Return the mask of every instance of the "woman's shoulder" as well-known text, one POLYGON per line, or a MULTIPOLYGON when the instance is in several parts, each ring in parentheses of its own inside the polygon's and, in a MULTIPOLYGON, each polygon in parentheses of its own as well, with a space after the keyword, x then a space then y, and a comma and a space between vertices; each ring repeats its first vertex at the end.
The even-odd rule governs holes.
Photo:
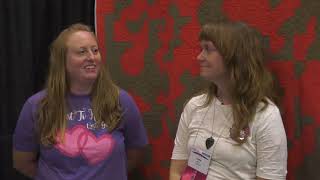
POLYGON ((255 119, 254 123, 256 124, 265 125, 271 123, 282 123, 282 120, 280 111, 277 105, 270 100, 268 98, 266 104, 261 103, 259 104, 255 119))
POLYGON ((265 139, 265 138, 269 139, 268 142, 270 142, 274 143, 274 147, 277 145, 283 144, 283 146, 286 146, 286 135, 285 131, 284 126, 279 108, 272 102, 269 99, 266 107, 262 110, 258 112, 257 113, 255 118, 253 122, 252 123, 252 132, 257 141, 260 139, 265 139))
POLYGON ((199 107, 204 105, 207 99, 207 95, 205 94, 202 94, 194 96, 187 101, 186 106, 197 107, 199 107))
POLYGON ((128 92, 125 90, 121 88, 119 88, 119 97, 126 97, 130 96, 128 92))
POLYGON ((280 113, 278 106, 273 102, 270 99, 266 98, 266 102, 263 102, 259 103, 257 110, 257 113, 261 113, 265 115, 269 115, 273 113, 280 113))
POLYGON ((119 97, 120 101, 127 101, 130 100, 128 101, 132 100, 133 97, 132 96, 130 93, 123 89, 119 88, 119 97))
POLYGON ((46 90, 42 90, 34 94, 27 99, 27 103, 28 102, 32 104, 37 104, 44 98, 46 94, 46 90))
POLYGON ((131 93, 126 91, 126 90, 119 88, 119 101, 122 107, 123 106, 131 106, 136 104, 137 102, 135 101, 139 101, 139 96, 135 96, 135 95, 131 93))

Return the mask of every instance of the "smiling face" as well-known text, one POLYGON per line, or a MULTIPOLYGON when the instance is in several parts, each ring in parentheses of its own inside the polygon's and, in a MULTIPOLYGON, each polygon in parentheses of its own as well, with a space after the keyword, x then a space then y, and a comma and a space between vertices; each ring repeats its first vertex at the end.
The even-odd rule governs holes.
POLYGON ((66 70, 70 87, 75 86, 80 86, 86 84, 92 84, 97 79, 101 66, 101 57, 96 39, 93 33, 85 31, 77 31, 69 36, 66 42, 67 51, 66 56, 66 70))
POLYGON ((201 50, 200 54, 197 57, 200 67, 200 75, 207 80, 211 81, 212 82, 217 83, 221 81, 226 80, 227 76, 227 72, 225 67, 223 58, 217 49, 211 41, 205 40, 201 40, 200 42, 201 50))

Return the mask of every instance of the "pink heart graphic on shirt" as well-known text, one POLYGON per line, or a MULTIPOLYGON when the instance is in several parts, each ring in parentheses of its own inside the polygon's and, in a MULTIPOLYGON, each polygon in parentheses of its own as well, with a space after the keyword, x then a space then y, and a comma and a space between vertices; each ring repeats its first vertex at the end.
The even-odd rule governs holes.
MULTIPOLYGON (((80 154, 79 141, 79 140, 87 130, 82 126, 76 126, 71 129, 66 131, 64 135, 64 141, 62 141, 58 138, 56 138, 57 143, 55 146, 59 151, 66 155, 70 157, 74 157, 80 154)), ((62 137, 61 134, 59 133, 60 135, 57 137, 62 137)))
POLYGON ((95 137, 91 132, 87 132, 86 135, 86 142, 82 148, 82 154, 87 160, 90 164, 95 164, 100 162, 108 157, 111 153, 114 147, 115 142, 114 141, 111 135, 106 135, 108 134, 103 135, 98 138, 95 137))
POLYGON ((78 125, 68 130, 66 130, 64 136, 64 141, 61 141, 58 137, 62 137, 60 134, 56 139, 57 143, 55 146, 60 152, 69 157, 75 157, 80 154, 91 164, 95 164, 100 162, 108 157, 112 151, 115 143, 111 135, 106 134, 96 138, 94 134, 83 126, 78 125))

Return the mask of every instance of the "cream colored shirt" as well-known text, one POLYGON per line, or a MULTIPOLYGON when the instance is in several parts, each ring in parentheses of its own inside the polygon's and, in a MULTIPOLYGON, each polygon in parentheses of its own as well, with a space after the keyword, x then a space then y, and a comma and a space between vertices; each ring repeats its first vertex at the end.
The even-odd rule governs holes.
POLYGON ((199 148, 206 149, 205 140, 212 136, 216 142, 210 149, 213 153, 207 178, 208 180, 225 179, 256 179, 257 176, 268 179, 285 179, 287 171, 287 143, 286 136, 279 109, 271 102, 265 110, 257 112, 253 121, 249 124, 250 134, 246 143, 239 145, 230 138, 230 129, 233 123, 231 109, 231 105, 223 105, 215 98, 207 108, 199 108, 205 101, 206 95, 201 95, 193 98, 187 103, 181 116, 175 140, 175 143, 172 155, 172 159, 179 160, 188 160, 190 149, 193 145, 199 148))

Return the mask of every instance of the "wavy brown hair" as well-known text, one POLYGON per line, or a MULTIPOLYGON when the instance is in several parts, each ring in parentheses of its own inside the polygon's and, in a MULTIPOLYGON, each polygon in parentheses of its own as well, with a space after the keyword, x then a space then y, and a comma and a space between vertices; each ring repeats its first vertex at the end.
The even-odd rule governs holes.
MULTIPOLYGON (((69 91, 69 87, 66 69, 66 56, 68 49, 66 43, 71 34, 80 31, 84 31, 91 32, 94 36, 94 33, 90 27, 86 25, 77 23, 70 26, 62 31, 52 43, 50 47, 50 66, 46 86, 46 95, 41 101, 39 106, 37 128, 41 144, 46 145, 51 145, 55 144, 58 133, 63 135, 66 127, 67 122, 66 113, 68 108, 68 104, 66 101, 66 96, 69 91)), ((112 81, 106 65, 103 65, 100 70, 99 74, 94 84, 90 95, 91 97, 92 107, 95 118, 97 124, 105 123, 110 131, 116 128, 120 120, 121 112, 119 101, 119 89, 112 81)))
MULTIPOLYGON (((217 22, 219 23, 206 24, 203 26, 199 35, 199 41, 204 40, 211 41, 215 46, 223 58, 225 66, 230 78, 230 92, 232 100, 232 110, 234 121, 233 127, 230 132, 231 138, 240 144, 246 142, 246 136, 244 139, 240 138, 240 131, 246 128, 250 122, 254 119, 258 104, 262 102, 264 104, 261 111, 268 106, 268 99, 274 102, 277 102, 277 97, 274 91, 274 83, 271 75, 264 65, 265 55, 259 34, 245 24, 240 22, 217 22)), ((205 91, 207 98, 204 107, 208 106, 217 95, 218 88, 214 83, 210 83, 208 87, 205 91)))

